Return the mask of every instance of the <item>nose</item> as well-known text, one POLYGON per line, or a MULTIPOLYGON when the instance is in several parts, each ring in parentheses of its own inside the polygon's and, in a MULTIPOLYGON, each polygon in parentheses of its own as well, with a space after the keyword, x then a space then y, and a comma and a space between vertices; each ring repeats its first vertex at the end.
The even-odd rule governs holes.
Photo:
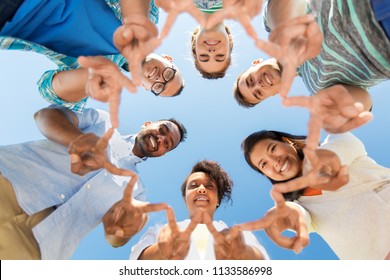
POLYGON ((166 136, 159 134, 157 136, 157 141, 159 144, 164 143, 164 141, 166 136))
POLYGON ((217 51, 216 50, 216 48, 214 47, 209 47, 208 52, 209 50, 209 53, 217 51))
POLYGON ((206 194, 207 192, 207 191, 203 184, 202 184, 197 188, 197 192, 200 194, 206 194))

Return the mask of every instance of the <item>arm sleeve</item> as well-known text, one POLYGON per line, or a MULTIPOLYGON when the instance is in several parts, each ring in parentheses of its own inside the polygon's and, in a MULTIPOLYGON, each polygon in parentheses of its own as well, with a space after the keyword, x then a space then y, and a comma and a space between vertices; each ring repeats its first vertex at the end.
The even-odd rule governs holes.
POLYGON ((41 96, 49 103, 57 105, 62 106, 76 112, 82 112, 86 104, 88 97, 86 97, 77 102, 69 102, 62 99, 57 96, 53 89, 52 84, 53 76, 62 71, 66 71, 72 68, 63 68, 65 69, 50 70, 45 72, 41 77, 37 83, 39 90, 41 96))
POLYGON ((157 239, 160 228, 164 225, 156 225, 151 227, 150 227, 145 234, 141 237, 140 241, 131 248, 130 260, 137 260, 144 250, 157 242, 157 239))
POLYGON ((268 254, 264 247, 261 245, 253 233, 249 231, 243 231, 243 234, 246 245, 247 245, 255 249, 262 255, 265 260, 269 260, 270 259, 268 254))
POLYGON ((360 140, 351 133, 347 133, 335 134, 331 134, 327 136, 323 144, 318 148, 322 149, 326 149, 332 151, 338 155, 340 159, 342 165, 346 165, 349 166, 353 161, 359 157, 367 155, 364 145, 360 140))

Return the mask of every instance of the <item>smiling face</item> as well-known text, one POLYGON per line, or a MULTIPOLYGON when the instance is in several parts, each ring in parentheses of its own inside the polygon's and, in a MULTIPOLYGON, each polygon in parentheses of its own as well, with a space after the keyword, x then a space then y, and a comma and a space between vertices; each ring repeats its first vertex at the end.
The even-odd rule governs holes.
POLYGON ((199 31, 195 36, 195 40, 194 51, 196 62, 201 70, 205 72, 210 73, 224 72, 229 65, 232 46, 232 42, 231 38, 226 29, 225 25, 222 23, 210 29, 205 29, 201 27, 199 31))
POLYGON ((266 176, 276 181, 284 181, 295 177, 302 172, 302 162, 298 155, 298 154, 294 147, 290 144, 270 139, 264 139, 255 144, 249 156, 251 164, 256 167, 266 176))
MULTIPOLYGON (((152 86, 155 82, 159 82, 164 83, 172 77, 163 77, 163 73, 166 67, 176 68, 173 64, 172 58, 166 55, 160 56, 156 54, 149 54, 142 64, 142 74, 141 78, 142 82, 142 86, 147 90, 151 90, 152 86)), ((183 85, 183 79, 180 70, 176 69, 176 73, 174 74, 173 79, 166 83, 164 90, 158 96, 170 97, 175 95, 183 85)))
POLYGON ((278 93, 279 91, 281 79, 281 72, 276 60, 274 59, 269 59, 264 61, 258 60, 254 61, 252 66, 240 76, 237 85, 240 92, 244 100, 249 103, 253 104, 257 104, 269 97, 274 95, 278 93))
POLYGON ((170 121, 160 121, 158 122, 149 122, 145 123, 141 131, 137 134, 135 142, 133 149, 134 154, 140 157, 157 157, 161 156, 175 148, 179 144, 181 137, 179 129, 177 125, 170 121))
POLYGON ((212 218, 217 207, 218 203, 218 192, 217 185, 206 173, 202 172, 195 172, 188 177, 186 185, 185 196, 185 200, 190 218, 199 211, 207 211, 212 218))

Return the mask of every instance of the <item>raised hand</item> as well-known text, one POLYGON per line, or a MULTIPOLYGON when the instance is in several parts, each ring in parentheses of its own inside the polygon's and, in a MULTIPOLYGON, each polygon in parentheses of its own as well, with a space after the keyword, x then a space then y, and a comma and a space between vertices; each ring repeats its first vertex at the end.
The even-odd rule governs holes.
POLYGON ((124 191, 123 198, 112 206, 103 217, 102 220, 104 227, 106 238, 113 247, 121 246, 126 243, 129 239, 141 230, 147 221, 147 213, 159 211, 167 209, 168 205, 164 203, 152 204, 135 200, 132 197, 133 189, 138 177, 133 171, 127 170, 121 175, 132 177, 124 191))
POLYGON ((171 207, 167 207, 166 211, 168 222, 168 224, 161 228, 158 236, 158 249, 163 259, 173 260, 184 259, 187 255, 189 251, 190 245, 190 238, 191 234, 196 227, 200 220, 202 213, 200 212, 192 217, 191 221, 186 230, 182 231, 179 230, 177 224, 174 213, 171 207))
POLYGON ((262 218, 258 220, 237 225, 242 230, 247 230, 251 231, 264 229, 270 239, 278 245, 284 248, 294 250, 295 253, 298 253, 309 244, 309 238, 306 224, 302 212, 295 206, 289 203, 287 205, 282 194, 272 189, 271 195, 275 202, 275 207, 271 208, 262 218), (290 238, 282 235, 283 232, 288 229, 296 232, 296 236, 290 238))
POLYGON ((284 193, 299 190, 308 187, 324 190, 333 191, 348 183, 349 179, 347 166, 342 166, 337 155, 331 151, 320 149, 313 151, 308 149, 304 149, 305 157, 302 176, 284 183, 275 184, 274 187, 276 191, 284 193))
POLYGON ((211 15, 207 20, 205 27, 206 29, 210 29, 216 25, 220 23, 225 19, 234 19, 238 20, 246 31, 249 36, 255 40, 257 40, 257 36, 256 32, 251 23, 251 19, 260 13, 262 7, 263 1, 261 0, 223 0, 223 9, 216 12, 211 15))
POLYGON ((114 44, 121 53, 127 60, 129 64, 129 69, 132 75, 132 80, 135 85, 140 85, 141 81, 142 63, 145 59, 147 55, 154 51, 161 42, 157 38, 158 33, 157 29, 149 19, 142 17, 136 17, 134 18, 124 20, 124 25, 120 26, 114 33, 114 44), (139 18, 138 22, 135 20, 139 18))
POLYGON ((246 245, 243 238, 242 231, 236 226, 224 230, 220 232, 216 230, 209 215, 205 211, 203 215, 204 216, 203 220, 213 237, 214 241, 214 250, 216 259, 221 260, 233 260, 246 259, 246 245))
POLYGON ((321 127, 330 133, 340 133, 348 131, 363 125, 370 121, 372 118, 372 114, 364 109, 363 105, 355 100, 349 92, 347 87, 343 85, 336 85, 319 91, 315 96, 296 96, 287 98, 282 102, 286 106, 299 106, 308 108, 310 112, 309 131, 307 145, 313 149, 318 145, 319 131, 321 127))
POLYGON ((164 26, 160 34, 160 38, 163 39, 169 34, 169 32, 180 13, 186 12, 189 14, 203 26, 205 23, 205 17, 201 11, 194 5, 193 0, 155 0, 155 4, 159 7, 163 9, 168 15, 164 26))
POLYGON ((109 139, 110 139, 114 132, 114 128, 111 128, 100 138, 96 135, 92 133, 87 133, 81 135, 71 142, 68 149, 71 159, 71 171, 76 174, 83 175, 87 174, 88 172, 102 168, 106 168, 108 171, 113 172, 120 170, 114 166, 108 161, 106 148, 107 149, 109 139))
POLYGON ((269 37, 269 41, 275 44, 266 44, 268 43, 260 40, 256 42, 257 47, 278 60, 279 64, 283 66, 282 73, 281 86, 279 92, 282 97, 286 97, 290 90, 293 81, 296 76, 297 67, 304 63, 307 60, 315 57, 320 53, 323 37, 318 25, 315 21, 314 15, 304 15, 282 23, 272 31, 269 37))
POLYGON ((135 93, 136 91, 136 87, 130 79, 126 77, 112 61, 103 57, 88 57, 80 56, 78 59, 79 64, 83 67, 88 69, 88 79, 86 85, 86 94, 96 100, 109 103, 110 116, 112 125, 116 128, 119 124, 118 115, 120 100, 120 96, 123 86, 129 91, 135 93))

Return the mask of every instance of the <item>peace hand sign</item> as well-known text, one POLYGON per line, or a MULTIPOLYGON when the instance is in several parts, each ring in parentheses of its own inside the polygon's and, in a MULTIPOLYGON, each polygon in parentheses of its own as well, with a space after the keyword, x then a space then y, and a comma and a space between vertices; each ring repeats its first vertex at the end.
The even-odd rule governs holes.
POLYGON ((225 19, 237 19, 241 24, 246 31, 249 36, 255 40, 257 39, 257 35, 255 30, 251 23, 251 19, 260 13, 262 7, 263 1, 261 0, 223 0, 223 9, 212 14, 207 20, 205 27, 206 29, 210 29, 216 25, 220 23, 225 19))
POLYGON ((297 207, 290 204, 286 204, 282 194, 272 189, 271 194, 276 206, 272 208, 260 219, 255 221, 244 223, 237 226, 242 230, 247 230, 251 231, 264 229, 270 239, 278 245, 284 248, 294 250, 294 252, 299 253, 303 248, 309 244, 309 238, 306 224, 302 212, 297 207), (283 232, 288 229, 292 230, 296 232, 296 236, 290 238, 282 235, 283 232))
POLYGON ((190 237, 200 220, 202 213, 198 213, 192 217, 191 221, 185 231, 180 231, 177 224, 173 210, 170 206, 166 210, 168 224, 161 228, 158 237, 158 248, 161 255, 164 259, 174 260, 175 259, 184 259, 187 255, 189 251, 190 245, 190 237))
POLYGON ((159 7, 163 9, 168 15, 164 26, 162 30, 160 35, 160 39, 164 39, 169 33, 169 32, 180 13, 186 12, 199 22, 202 27, 205 23, 205 18, 202 12, 194 5, 193 0, 155 0, 155 4, 159 7))
POLYGON ((134 19, 128 20, 114 32, 114 44, 121 53, 127 60, 129 64, 129 69, 132 75, 133 82, 136 86, 141 84, 142 63, 145 59, 147 55, 154 51, 161 42, 157 38, 157 29, 150 27, 150 23, 155 27, 150 21, 149 19, 144 19, 141 17, 141 22, 134 22, 134 19))
POLYGON ((151 204, 147 202, 143 202, 135 200, 132 197, 133 190, 138 177, 133 171, 127 170, 123 175, 132 177, 124 191, 123 198, 112 206, 105 214, 102 219, 107 240, 115 247, 123 245, 133 236, 141 230, 147 221, 147 213, 160 211, 167 208, 169 206, 164 203, 151 204))
POLYGON ((110 116, 113 127, 117 128, 119 124, 118 115, 120 100, 120 96, 123 86, 129 91, 135 93, 136 91, 136 87, 132 81, 124 75, 112 61, 103 57, 88 57, 80 56, 78 59, 79 64, 83 67, 88 68, 88 79, 86 85, 86 94, 96 100, 109 103, 110 116))
POLYGON ((116 167, 109 162, 107 156, 107 148, 109 140, 114 132, 114 128, 110 128, 100 139, 96 134, 90 133, 82 134, 69 144, 68 152, 71 158, 71 171, 76 174, 84 175, 91 171, 96 170, 103 168, 107 169, 110 173, 118 175, 122 175, 123 170, 116 167))

